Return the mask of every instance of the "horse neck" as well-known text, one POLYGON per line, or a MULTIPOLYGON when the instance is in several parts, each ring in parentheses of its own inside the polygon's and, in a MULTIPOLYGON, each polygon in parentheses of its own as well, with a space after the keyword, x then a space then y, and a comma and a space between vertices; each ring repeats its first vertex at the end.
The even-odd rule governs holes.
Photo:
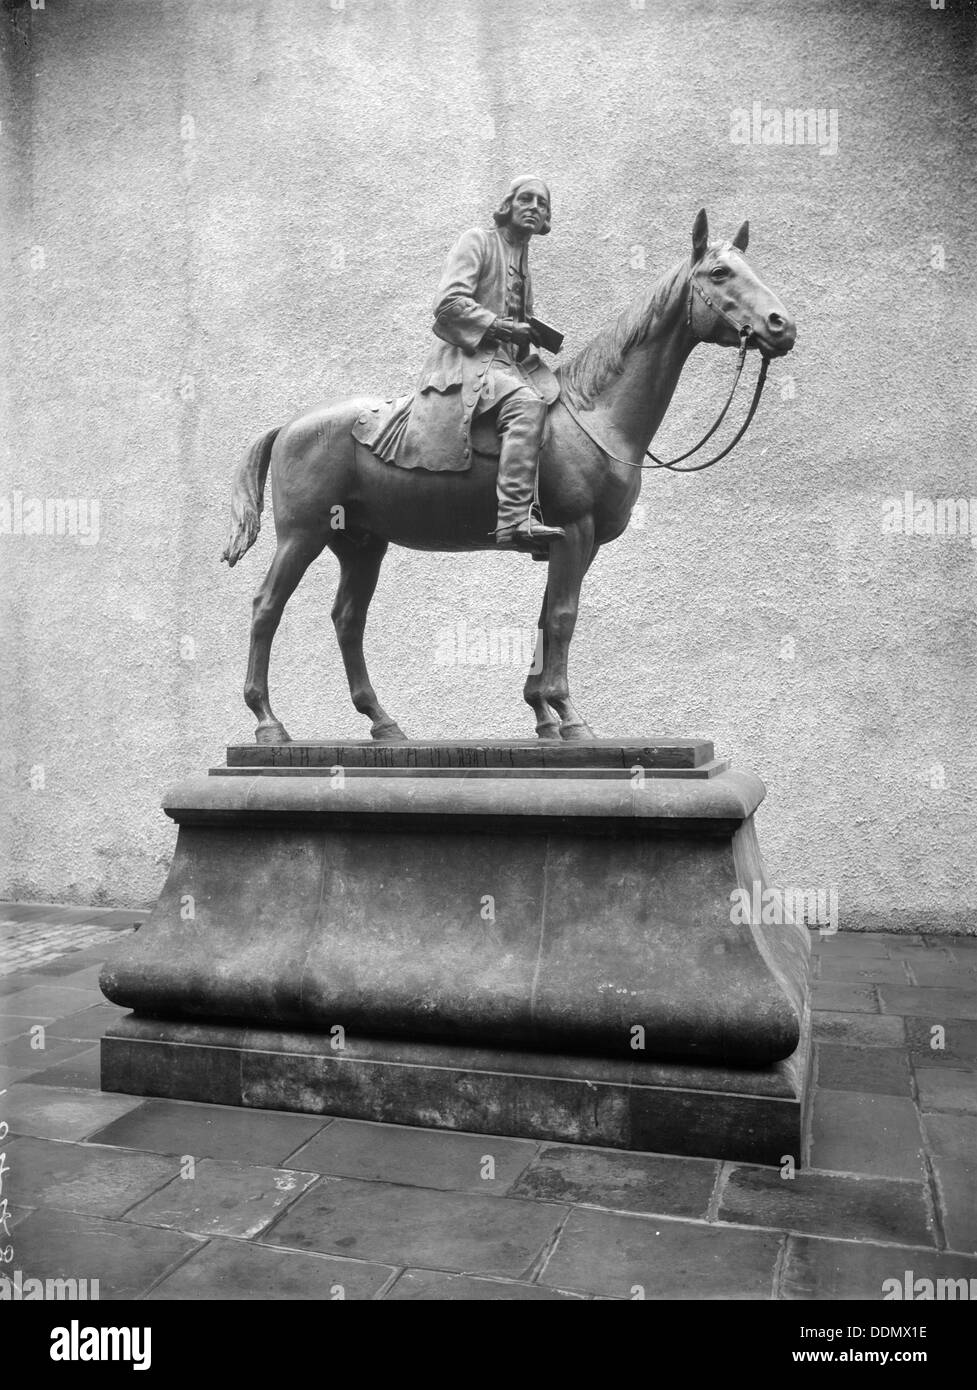
POLYGON ((659 307, 641 341, 626 353, 621 372, 594 403, 613 433, 629 452, 640 453, 646 449, 655 435, 668 408, 686 362, 697 341, 687 322, 688 266, 684 260, 667 273, 653 296, 659 307))

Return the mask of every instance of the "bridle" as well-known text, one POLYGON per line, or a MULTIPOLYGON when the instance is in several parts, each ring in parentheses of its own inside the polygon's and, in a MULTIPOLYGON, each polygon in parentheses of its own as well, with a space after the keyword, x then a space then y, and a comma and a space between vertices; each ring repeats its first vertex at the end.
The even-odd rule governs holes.
POLYGON ((725 418, 739 383, 753 330, 747 325, 740 325, 699 286, 692 270, 689 275, 689 289, 687 313, 687 325, 692 328, 693 295, 697 294, 711 311, 721 317, 737 331, 740 340, 736 370, 728 397, 713 425, 692 448, 670 461, 661 460, 647 449, 643 453, 652 463, 635 462, 617 457, 599 440, 592 430, 581 418, 576 407, 561 392, 561 400, 573 420, 610 460, 628 467, 643 469, 668 469, 675 472, 686 473, 701 471, 714 465, 726 457, 744 436, 756 412, 765 384, 770 358, 760 349, 762 361, 751 404, 743 425, 730 443, 718 454, 707 461, 683 468, 677 466, 698 452, 714 434, 725 418))

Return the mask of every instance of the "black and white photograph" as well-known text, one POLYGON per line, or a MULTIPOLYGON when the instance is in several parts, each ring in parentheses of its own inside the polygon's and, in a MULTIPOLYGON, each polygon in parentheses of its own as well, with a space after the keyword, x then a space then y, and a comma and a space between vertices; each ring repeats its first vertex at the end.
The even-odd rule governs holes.
POLYGON ((291 1346, 308 1303, 653 1302, 632 1328, 676 1329, 723 1368, 734 1328, 780 1376, 805 1363, 950 1366, 977 1276, 977 2, 946 0, 5 0, 0 5, 0 646, 0 1301, 20 1304, 10 1330, 37 1369, 72 1361, 176 1377, 195 1327, 249 1368, 247 1336, 224 1303, 259 1302, 266 1336, 291 1346))

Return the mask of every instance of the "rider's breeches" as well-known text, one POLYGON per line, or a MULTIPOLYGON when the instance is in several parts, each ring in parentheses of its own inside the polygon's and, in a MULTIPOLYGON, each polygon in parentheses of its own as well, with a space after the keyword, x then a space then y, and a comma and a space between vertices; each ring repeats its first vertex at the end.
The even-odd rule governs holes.
POLYGON ((512 392, 497 407, 496 418, 501 444, 497 489, 498 503, 497 529, 501 530, 518 525, 528 517, 533 500, 538 457, 547 415, 547 404, 531 388, 521 388, 512 392))

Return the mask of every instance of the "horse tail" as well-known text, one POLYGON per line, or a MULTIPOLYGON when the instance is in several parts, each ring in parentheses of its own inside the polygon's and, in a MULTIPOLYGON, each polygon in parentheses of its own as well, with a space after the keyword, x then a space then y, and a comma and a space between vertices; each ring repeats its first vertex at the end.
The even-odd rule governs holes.
POLYGON ((231 526, 229 538, 220 558, 232 568, 253 544, 259 532, 264 490, 272 447, 282 426, 277 426, 264 434, 253 443, 236 471, 232 484, 231 503, 231 526))

